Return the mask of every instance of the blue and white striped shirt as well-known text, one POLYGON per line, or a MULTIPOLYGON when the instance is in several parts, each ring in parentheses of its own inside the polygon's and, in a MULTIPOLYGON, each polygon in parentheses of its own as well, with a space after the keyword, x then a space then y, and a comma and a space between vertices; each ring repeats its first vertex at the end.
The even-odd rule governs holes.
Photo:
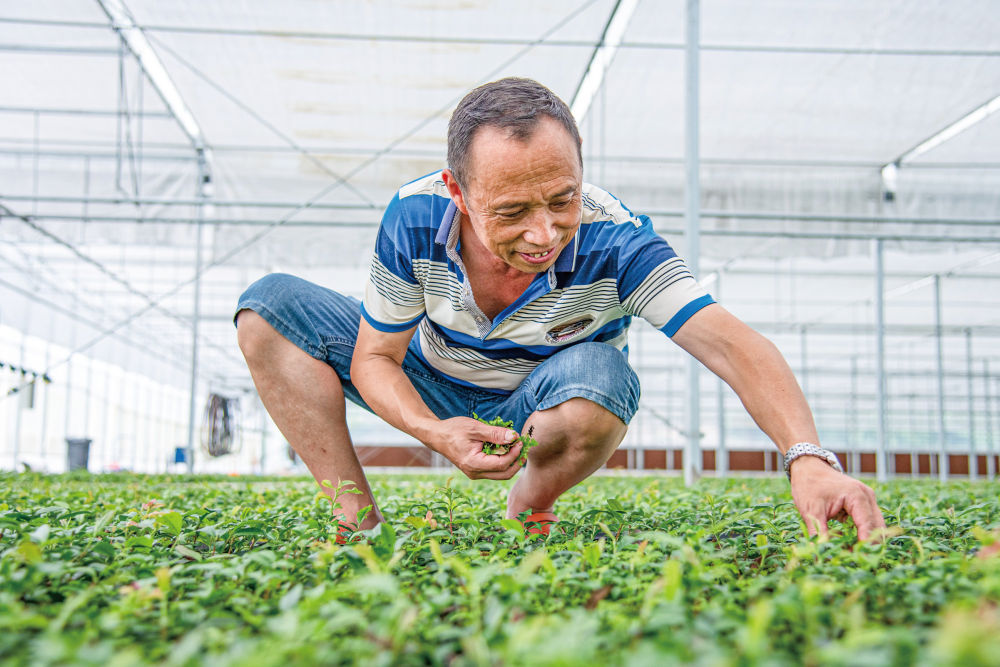
POLYGON ((403 186, 389 204, 379 228, 369 281, 362 304, 362 315, 377 330, 396 333, 420 325, 409 347, 440 373, 458 383, 503 393, 514 390, 539 363, 566 346, 585 341, 606 342, 626 352, 628 326, 637 315, 671 337, 696 311, 714 302, 663 238, 656 235, 647 216, 636 216, 612 195, 590 184, 584 184, 582 194, 582 221, 578 231, 547 272, 539 273, 520 297, 491 321, 475 304, 459 252, 459 212, 451 200, 439 171, 403 186))

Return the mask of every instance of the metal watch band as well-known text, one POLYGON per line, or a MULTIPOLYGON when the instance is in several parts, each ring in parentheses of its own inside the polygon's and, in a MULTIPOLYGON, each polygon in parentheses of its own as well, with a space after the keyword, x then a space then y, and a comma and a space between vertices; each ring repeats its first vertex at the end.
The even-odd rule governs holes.
POLYGON ((785 454, 784 457, 784 469, 790 481, 790 466, 793 461, 803 456, 814 456, 822 459, 839 472, 844 472, 843 468, 835 454, 812 443, 804 442, 794 444, 785 454))

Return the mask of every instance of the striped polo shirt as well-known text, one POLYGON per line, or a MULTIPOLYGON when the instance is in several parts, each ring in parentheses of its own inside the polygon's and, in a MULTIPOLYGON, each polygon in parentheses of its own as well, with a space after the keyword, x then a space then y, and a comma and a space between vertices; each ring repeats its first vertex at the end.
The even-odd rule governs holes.
POLYGON ((452 201, 439 171, 403 186, 386 209, 377 236, 371 270, 362 305, 362 314, 372 327, 382 332, 400 332, 418 326, 409 348, 441 374, 461 384, 504 393, 514 390, 540 362, 567 346, 586 341, 606 342, 627 353, 627 332, 633 316, 640 316, 671 337, 696 311, 714 302, 665 240, 656 234, 648 217, 631 213, 616 197, 590 184, 582 185, 582 222, 575 236, 547 271, 538 274, 518 299, 491 320, 477 306, 465 274, 459 241, 460 213, 452 201))

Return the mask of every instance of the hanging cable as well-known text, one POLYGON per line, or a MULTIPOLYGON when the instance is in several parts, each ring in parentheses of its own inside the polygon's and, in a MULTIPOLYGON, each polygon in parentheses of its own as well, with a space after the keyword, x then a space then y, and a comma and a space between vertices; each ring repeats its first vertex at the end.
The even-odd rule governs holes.
POLYGON ((213 393, 209 396, 206 406, 201 436, 202 449, 210 456, 219 457, 238 452, 242 444, 240 420, 239 397, 229 398, 213 393))

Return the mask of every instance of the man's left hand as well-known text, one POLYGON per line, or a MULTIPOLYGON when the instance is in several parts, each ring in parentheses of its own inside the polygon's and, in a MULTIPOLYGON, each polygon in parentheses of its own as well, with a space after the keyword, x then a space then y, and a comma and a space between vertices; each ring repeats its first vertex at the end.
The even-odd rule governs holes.
POLYGON ((792 494, 796 506, 806 525, 810 536, 828 534, 827 522, 831 519, 842 519, 850 516, 856 525, 859 541, 866 541, 886 526, 884 519, 876 501, 875 493, 870 487, 843 473, 838 472, 823 460, 813 456, 803 456, 792 462, 790 469, 792 494))

